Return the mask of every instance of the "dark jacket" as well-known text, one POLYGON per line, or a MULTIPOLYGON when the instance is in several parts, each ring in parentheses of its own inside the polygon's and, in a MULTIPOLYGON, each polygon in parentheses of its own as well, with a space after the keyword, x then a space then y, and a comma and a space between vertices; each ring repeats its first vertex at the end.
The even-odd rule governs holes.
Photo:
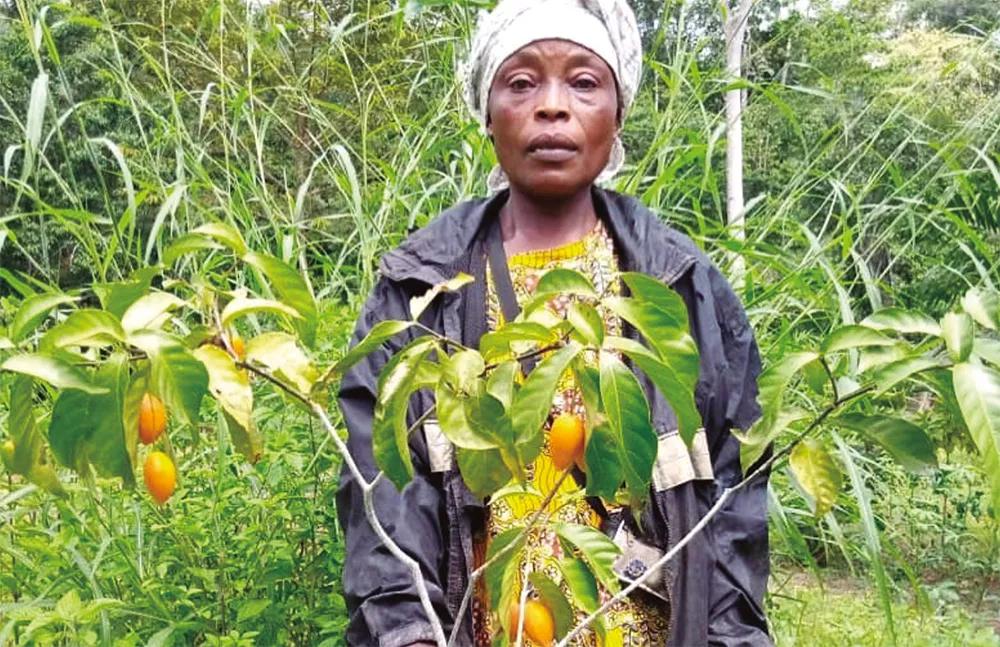
MULTIPOLYGON (((671 285, 687 303, 691 330, 700 350, 700 374, 695 400, 704 420, 703 456, 677 451, 677 419, 663 397, 641 376, 661 444, 652 496, 642 514, 641 539, 666 550, 684 536, 725 489, 740 480, 739 443, 729 429, 746 429, 761 414, 756 400, 760 358, 744 309, 724 277, 690 239, 664 224, 634 198, 594 188, 595 205, 615 243, 621 269, 649 274, 671 285)), ((715 520, 665 568, 661 578, 671 600, 670 645, 771 645, 762 604, 769 568, 765 479, 760 479, 737 494, 715 520)), ((379 519, 400 547, 420 563, 430 596, 446 631, 450 631, 471 570, 473 532, 483 521, 484 504, 469 493, 453 463, 441 463, 439 448, 426 434, 413 433, 410 442, 416 477, 400 492, 384 478, 376 489, 374 499, 379 519)), ((347 539, 343 581, 350 621, 346 637, 349 644, 394 647, 433 638, 408 570, 388 553, 366 522, 359 484, 344 469, 337 497, 338 514, 347 539)), ((471 200, 448 210, 382 258, 378 281, 358 320, 353 343, 363 338, 375 323, 388 319, 408 319, 408 300, 461 271, 482 272, 482 237, 509 194, 502 192, 488 199, 471 200)), ((390 356, 419 333, 402 333, 345 375, 339 395, 352 453, 367 480, 378 472, 371 450, 371 430, 378 372, 390 356)), ((474 346, 481 331, 467 323, 483 317, 483 279, 458 291, 440 295, 420 320, 449 337, 474 346)), ((411 424, 433 403, 430 394, 419 392, 409 410, 411 424)), ((471 645, 471 617, 464 617, 462 645, 471 645)))

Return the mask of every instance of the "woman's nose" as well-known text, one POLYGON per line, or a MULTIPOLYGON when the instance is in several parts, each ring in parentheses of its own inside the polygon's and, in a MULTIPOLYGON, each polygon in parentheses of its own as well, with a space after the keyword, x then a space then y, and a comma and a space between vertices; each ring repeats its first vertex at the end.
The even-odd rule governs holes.
POLYGON ((558 83, 546 83, 540 95, 535 111, 536 118, 544 120, 555 120, 566 119, 569 117, 568 94, 562 84, 558 83))

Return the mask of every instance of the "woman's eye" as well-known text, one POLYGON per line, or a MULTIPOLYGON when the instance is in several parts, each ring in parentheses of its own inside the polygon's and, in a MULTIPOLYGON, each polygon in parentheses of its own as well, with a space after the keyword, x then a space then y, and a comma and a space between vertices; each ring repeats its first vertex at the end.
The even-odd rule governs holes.
POLYGON ((573 81, 573 86, 577 88, 584 89, 593 89, 597 87, 597 82, 592 79, 588 77, 582 77, 573 81))
POLYGON ((527 89, 531 86, 531 82, 527 79, 522 77, 511 80, 509 84, 511 89, 518 90, 523 90, 527 89))

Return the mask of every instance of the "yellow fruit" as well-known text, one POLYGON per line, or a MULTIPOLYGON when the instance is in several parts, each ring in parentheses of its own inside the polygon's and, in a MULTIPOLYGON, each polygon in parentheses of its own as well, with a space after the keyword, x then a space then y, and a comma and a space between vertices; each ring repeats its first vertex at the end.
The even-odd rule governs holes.
POLYGON ((12 462, 14 457, 15 445, 11 439, 7 439, 0 447, 0 457, 6 463, 12 462))
POLYGON ((577 415, 570 413, 563 413, 556 417, 551 426, 549 437, 550 454, 553 462, 557 469, 564 470, 575 462, 579 465, 583 463, 585 445, 585 428, 583 420, 577 415))
MULTIPOLYGON (((555 633, 554 617, 546 605, 538 600, 529 599, 526 603, 523 635, 534 644, 544 647, 550 647, 554 641, 555 633)), ((519 600, 513 600, 510 605, 508 612, 509 636, 510 641, 515 642, 519 623, 519 600)))
POLYGON ((162 434, 166 427, 166 412, 162 401, 156 396, 150 393, 145 393, 140 406, 139 417, 139 438, 143 444, 151 444, 162 434))
POLYGON ((168 455, 162 452, 154 451, 149 454, 145 461, 143 471, 144 481, 152 497, 157 503, 162 504, 168 500, 176 488, 176 468, 168 455))

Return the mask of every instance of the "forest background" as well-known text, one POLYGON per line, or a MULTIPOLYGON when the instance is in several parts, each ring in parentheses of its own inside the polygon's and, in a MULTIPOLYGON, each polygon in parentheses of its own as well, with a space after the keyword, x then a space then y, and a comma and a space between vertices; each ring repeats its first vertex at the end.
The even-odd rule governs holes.
MULTIPOLYGON (((11 325, 26 298, 48 292, 92 298, 91 286, 130 278, 161 260, 168 243, 207 221, 235 225, 250 246, 299 267, 318 300, 320 325, 314 359, 327 361, 342 354, 359 307, 373 284, 379 256, 444 208, 484 191, 493 152, 461 103, 454 71, 482 2, 321 0, 135 2, 83 0, 62 4, 0 1, 0 326, 11 325)), ((744 300, 767 363, 888 305, 942 316, 971 288, 1000 283, 1000 6, 992 0, 761 0, 754 4, 745 54, 746 241, 735 240, 725 229, 725 201, 724 42, 721 6, 706 0, 634 1, 646 48, 645 82, 624 134, 629 164, 616 183, 697 241, 726 271, 735 253, 745 258, 744 300)), ((252 465, 234 448, 221 419, 170 427, 181 483, 172 501, 163 507, 112 478, 88 482, 59 469, 66 497, 55 496, 0 468, 0 644, 180 645, 341 644, 345 615, 339 584, 344 544, 333 507, 340 461, 325 432, 274 393, 261 392, 255 414, 261 457, 252 465)), ((932 379, 888 396, 925 428, 939 446, 936 470, 908 473, 871 442, 837 443, 836 462, 848 477, 836 507, 816 520, 814 502, 786 468, 773 474, 770 495, 773 574, 767 604, 778 644, 1000 645, 1000 530, 976 448, 943 410, 955 406, 932 379)), ((260 285, 253 268, 187 260, 175 272, 185 279, 235 287, 260 285)), ((5 436, 9 374, 0 372, 0 442, 5 436)))

